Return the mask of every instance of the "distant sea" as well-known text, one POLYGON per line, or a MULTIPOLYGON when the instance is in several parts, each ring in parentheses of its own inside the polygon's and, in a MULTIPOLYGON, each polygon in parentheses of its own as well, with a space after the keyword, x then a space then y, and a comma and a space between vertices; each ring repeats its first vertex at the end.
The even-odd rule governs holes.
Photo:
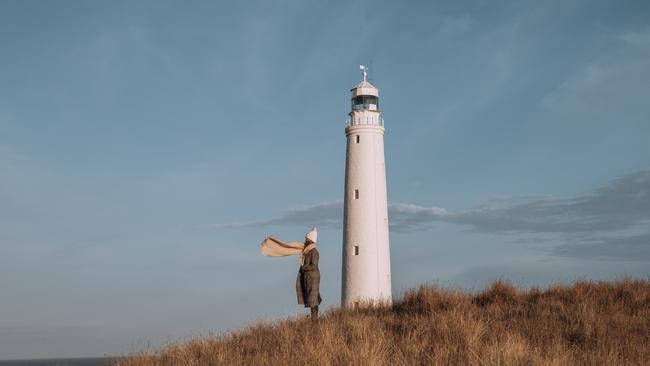
POLYGON ((101 357, 97 358, 79 358, 57 359, 36 359, 14 360, 8 360, 4 361, 0 360, 0 366, 110 366, 111 362, 116 358, 101 357))

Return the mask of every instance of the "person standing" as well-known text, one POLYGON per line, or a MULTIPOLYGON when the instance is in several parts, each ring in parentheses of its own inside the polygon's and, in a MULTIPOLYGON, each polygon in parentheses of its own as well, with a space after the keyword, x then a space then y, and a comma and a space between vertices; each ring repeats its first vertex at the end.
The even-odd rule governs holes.
POLYGON ((315 321, 318 317, 318 307, 322 300, 319 289, 320 287, 319 252, 316 248, 317 236, 317 228, 313 227, 305 236, 304 243, 300 242, 285 242, 272 236, 268 236, 261 242, 261 254, 267 256, 276 257, 280 257, 300 254, 300 268, 296 280, 296 291, 298 304, 311 308, 311 319, 315 321))
POLYGON ((311 308, 311 320, 315 322, 318 318, 318 307, 322 300, 319 289, 320 285, 319 257, 319 253, 316 247, 317 237, 317 228, 313 227, 305 237, 305 246, 302 253, 301 264, 296 282, 296 288, 298 304, 304 304, 305 307, 311 308))

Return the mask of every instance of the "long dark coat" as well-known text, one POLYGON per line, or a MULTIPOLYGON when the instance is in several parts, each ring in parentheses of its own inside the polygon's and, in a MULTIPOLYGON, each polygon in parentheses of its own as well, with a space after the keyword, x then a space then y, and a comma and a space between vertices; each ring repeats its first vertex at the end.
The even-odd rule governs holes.
POLYGON ((304 263, 300 268, 296 281, 296 289, 298 304, 303 304, 307 307, 311 307, 318 306, 322 301, 319 291, 320 281, 320 274, 318 266, 319 258, 319 252, 315 247, 305 255, 304 263))

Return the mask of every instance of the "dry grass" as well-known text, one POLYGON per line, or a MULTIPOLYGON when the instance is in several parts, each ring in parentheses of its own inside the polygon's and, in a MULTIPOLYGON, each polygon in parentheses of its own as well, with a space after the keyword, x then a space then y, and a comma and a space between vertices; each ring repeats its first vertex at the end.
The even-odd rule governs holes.
POLYGON ((363 307, 355 309, 336 309, 325 314, 314 329, 307 319, 290 319, 268 324, 260 324, 226 335, 204 337, 168 345, 156 351, 132 354, 115 362, 115 366, 192 365, 650 365, 650 281, 624 279, 614 282, 578 282, 570 286, 554 286, 544 289, 518 289, 505 282, 497 281, 479 294, 424 286, 408 292, 391 307, 363 307))

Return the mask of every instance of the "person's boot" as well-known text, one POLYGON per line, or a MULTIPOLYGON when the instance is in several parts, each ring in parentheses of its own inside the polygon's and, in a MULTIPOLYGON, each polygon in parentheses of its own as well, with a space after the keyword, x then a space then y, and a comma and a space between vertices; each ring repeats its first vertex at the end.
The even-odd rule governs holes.
POLYGON ((316 307, 311 307, 311 319, 312 321, 316 321, 318 318, 318 306, 314 306, 316 307))

